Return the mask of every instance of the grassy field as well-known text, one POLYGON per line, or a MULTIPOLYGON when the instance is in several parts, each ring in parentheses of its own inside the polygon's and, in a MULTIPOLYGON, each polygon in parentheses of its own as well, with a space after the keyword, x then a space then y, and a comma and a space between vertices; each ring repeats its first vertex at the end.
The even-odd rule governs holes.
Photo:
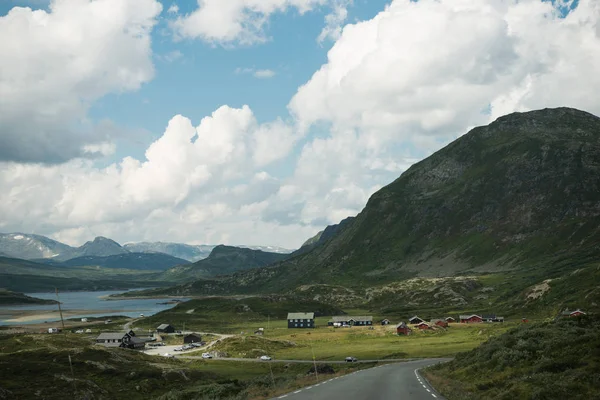
MULTIPOLYGON (((429 331, 414 330, 411 336, 397 336, 394 326, 374 326, 372 330, 367 327, 337 328, 323 326, 313 329, 288 329, 281 323, 277 323, 266 329, 264 336, 255 336, 250 332, 223 340, 211 349, 226 354, 230 357, 255 358, 265 354, 278 359, 291 359, 312 360, 314 355, 315 359, 324 361, 342 360, 349 355, 362 359, 378 359, 440 357, 452 356, 460 352, 470 350, 492 337, 499 335, 516 325, 515 323, 495 324, 451 324, 449 328, 429 331)), ((317 319, 317 323, 326 322, 326 318, 317 319)))
MULTIPOLYGON (((310 372, 311 365, 257 363, 250 366, 246 363, 217 361, 168 359, 160 356, 149 356, 131 350, 111 349, 93 345, 93 336, 69 334, 39 334, 35 335, 0 335, 0 398, 15 399, 43 398, 48 400, 69 398, 78 399, 103 400, 127 398, 133 400, 152 399, 167 400, 218 399, 242 400, 270 398, 316 382, 316 376, 310 372)), ((338 375, 373 366, 375 364, 347 365, 330 365, 329 375, 320 374, 322 380, 325 376, 338 375)))

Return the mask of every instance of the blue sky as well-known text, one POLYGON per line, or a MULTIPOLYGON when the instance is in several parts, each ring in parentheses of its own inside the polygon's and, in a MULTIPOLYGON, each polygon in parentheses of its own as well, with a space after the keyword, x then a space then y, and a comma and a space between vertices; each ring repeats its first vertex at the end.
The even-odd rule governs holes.
POLYGON ((192 243, 270 245, 294 248, 325 226, 361 211, 371 194, 393 180, 413 164, 473 128, 508 113, 546 107, 571 106, 599 114, 600 66, 600 12, 593 1, 491 0, 387 0, 212 0, 198 1, 122 0, 52 0, 7 0, 0 3, 0 40, 0 53, 5 61, 0 71, 0 139, 0 231, 38 232, 75 245, 90 239, 90 231, 122 242, 162 240, 192 243), (16 6, 42 10, 34 14, 16 6))

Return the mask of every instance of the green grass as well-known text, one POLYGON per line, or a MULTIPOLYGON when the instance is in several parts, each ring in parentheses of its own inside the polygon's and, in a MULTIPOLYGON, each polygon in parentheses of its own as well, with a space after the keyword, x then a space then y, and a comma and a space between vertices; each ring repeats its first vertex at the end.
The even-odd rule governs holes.
POLYGON ((426 374, 430 381, 450 400, 473 399, 581 399, 598 398, 600 394, 600 319, 596 317, 584 317, 532 324, 524 324, 501 335, 492 338, 481 346, 469 352, 459 354, 452 362, 427 369, 426 374))

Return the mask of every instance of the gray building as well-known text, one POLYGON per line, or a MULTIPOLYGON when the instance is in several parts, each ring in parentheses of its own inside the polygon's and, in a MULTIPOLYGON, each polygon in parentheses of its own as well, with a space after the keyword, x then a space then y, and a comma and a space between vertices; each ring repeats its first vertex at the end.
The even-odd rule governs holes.
POLYGON ((288 313, 287 319, 288 321, 288 328, 315 328, 314 319, 314 313, 288 313))
POLYGON ((329 326, 371 326, 373 322, 373 316, 333 316, 331 320, 327 321, 329 326))

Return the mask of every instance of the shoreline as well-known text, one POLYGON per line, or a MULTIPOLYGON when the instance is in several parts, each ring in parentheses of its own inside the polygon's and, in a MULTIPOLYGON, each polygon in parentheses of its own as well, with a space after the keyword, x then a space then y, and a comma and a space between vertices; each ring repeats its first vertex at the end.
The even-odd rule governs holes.
MULTIPOLYGON (((60 320, 60 314, 57 309, 52 311, 46 310, 2 310, 0 315, 4 317, 0 325, 4 327, 4 323, 12 324, 19 323, 25 323, 40 320, 48 320, 48 323, 60 320)), ((84 315, 92 317, 99 314, 111 314, 116 315, 125 312, 138 312, 135 310, 119 310, 108 309, 104 310, 67 310, 62 312, 64 320, 77 316, 84 315)))

